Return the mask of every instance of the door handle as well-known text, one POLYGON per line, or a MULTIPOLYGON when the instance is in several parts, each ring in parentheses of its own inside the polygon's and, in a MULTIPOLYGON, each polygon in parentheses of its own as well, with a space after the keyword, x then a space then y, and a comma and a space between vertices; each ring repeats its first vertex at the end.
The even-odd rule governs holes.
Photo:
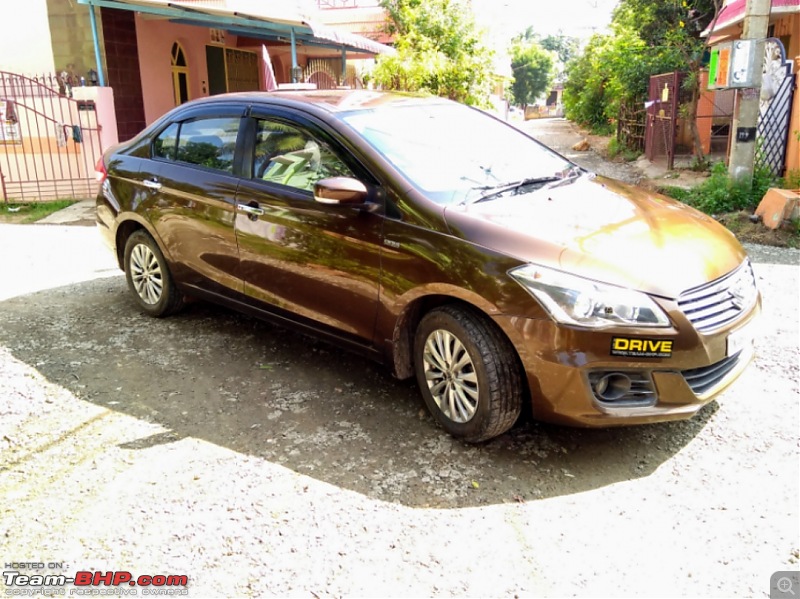
POLYGON ((238 208, 243 212, 247 213, 248 215, 255 216, 260 216, 264 214, 264 210, 256 205, 255 206, 247 204, 238 204, 238 208))
POLYGON ((150 180, 146 179, 143 182, 144 186, 152 190, 159 190, 163 187, 161 183, 154 179, 150 180))

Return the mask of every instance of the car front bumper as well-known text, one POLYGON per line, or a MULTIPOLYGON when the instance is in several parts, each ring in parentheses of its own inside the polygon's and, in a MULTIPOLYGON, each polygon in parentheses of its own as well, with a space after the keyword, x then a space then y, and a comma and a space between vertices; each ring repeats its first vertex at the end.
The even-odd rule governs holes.
POLYGON ((680 330, 675 328, 648 331, 641 329, 623 334, 625 339, 647 340, 655 347, 669 347, 669 357, 613 355, 614 339, 623 335, 620 331, 594 331, 561 326, 550 320, 500 316, 494 318, 515 345, 525 370, 536 419, 575 426, 600 427, 651 423, 689 418, 720 394, 739 377, 754 357, 753 343, 761 307, 759 298, 751 310, 736 321, 709 334, 701 334, 684 321, 680 330), (598 380, 609 374, 620 375, 633 381, 631 392, 617 399, 605 400, 597 395, 598 380), (667 346, 658 345, 658 341, 672 341, 667 346))

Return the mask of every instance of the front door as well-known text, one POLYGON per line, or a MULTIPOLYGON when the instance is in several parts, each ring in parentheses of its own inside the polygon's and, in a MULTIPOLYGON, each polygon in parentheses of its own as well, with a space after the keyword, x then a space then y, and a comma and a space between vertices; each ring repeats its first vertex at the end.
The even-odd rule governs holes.
POLYGON ((363 346, 371 345, 378 303, 383 210, 320 204, 313 199, 313 186, 318 179, 335 176, 355 177, 365 182, 366 175, 352 169, 352 159, 317 127, 261 113, 251 121, 254 148, 249 178, 244 176, 237 194, 236 230, 246 294, 255 300, 266 302, 279 311, 284 311, 321 330, 327 329, 341 338, 363 346))

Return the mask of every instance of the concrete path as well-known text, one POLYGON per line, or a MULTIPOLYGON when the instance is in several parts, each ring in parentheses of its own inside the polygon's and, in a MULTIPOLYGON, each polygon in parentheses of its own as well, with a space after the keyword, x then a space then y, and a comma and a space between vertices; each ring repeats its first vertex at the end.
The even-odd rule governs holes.
POLYGON ((95 223, 95 199, 89 199, 80 201, 66 208, 51 214, 36 222, 39 224, 83 224, 90 225, 95 223))

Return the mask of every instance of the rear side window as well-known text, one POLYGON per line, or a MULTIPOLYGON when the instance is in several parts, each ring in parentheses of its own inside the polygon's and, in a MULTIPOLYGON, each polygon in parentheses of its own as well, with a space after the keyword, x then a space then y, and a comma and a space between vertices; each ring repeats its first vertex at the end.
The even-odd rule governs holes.
POLYGON ((236 142, 240 121, 239 117, 222 117, 220 118, 201 118, 170 125, 156 138, 154 145, 154 155, 164 159, 187 163, 225 172, 232 172, 236 142))

